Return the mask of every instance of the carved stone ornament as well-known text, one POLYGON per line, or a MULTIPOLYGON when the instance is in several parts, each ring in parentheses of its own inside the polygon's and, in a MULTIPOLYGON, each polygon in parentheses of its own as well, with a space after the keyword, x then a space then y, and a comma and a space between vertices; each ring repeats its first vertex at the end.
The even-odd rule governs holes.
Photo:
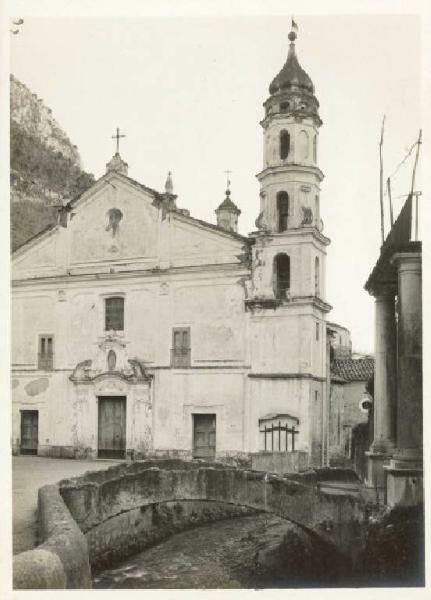
POLYGON ((309 225, 313 223, 313 212, 311 208, 302 206, 302 215, 303 215, 301 224, 304 225, 309 225))
POLYGON ((135 357, 130 359, 127 353, 126 344, 114 336, 108 335, 98 344, 93 357, 77 363, 70 378, 73 383, 88 383, 105 378, 116 378, 124 380, 130 383, 135 383, 149 381, 152 377, 146 373, 145 367, 143 361, 135 357))

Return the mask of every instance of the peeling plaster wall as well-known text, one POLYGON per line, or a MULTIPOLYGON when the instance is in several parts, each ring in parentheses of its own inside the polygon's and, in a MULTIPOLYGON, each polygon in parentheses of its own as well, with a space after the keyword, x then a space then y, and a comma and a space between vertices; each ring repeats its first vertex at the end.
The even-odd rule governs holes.
POLYGON ((73 446, 73 409, 69 394, 71 385, 65 373, 59 372, 43 374, 29 371, 18 373, 14 376, 12 423, 12 447, 14 452, 18 452, 20 443, 21 429, 20 411, 25 410, 37 410, 39 414, 39 447, 38 454, 43 455, 50 454, 53 447, 59 446, 68 447, 73 446))

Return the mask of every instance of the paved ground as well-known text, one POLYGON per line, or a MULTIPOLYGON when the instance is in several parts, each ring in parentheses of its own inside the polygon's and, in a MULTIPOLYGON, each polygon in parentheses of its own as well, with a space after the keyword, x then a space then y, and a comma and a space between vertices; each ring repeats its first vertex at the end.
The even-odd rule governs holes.
POLYGON ((97 460, 75 460, 59 459, 30 456, 19 456, 13 457, 12 470, 13 502, 13 554, 33 548, 37 542, 37 526, 36 522, 37 494, 39 488, 44 485, 55 483, 61 479, 82 474, 86 471, 104 469, 113 464, 117 464, 121 461, 97 460))

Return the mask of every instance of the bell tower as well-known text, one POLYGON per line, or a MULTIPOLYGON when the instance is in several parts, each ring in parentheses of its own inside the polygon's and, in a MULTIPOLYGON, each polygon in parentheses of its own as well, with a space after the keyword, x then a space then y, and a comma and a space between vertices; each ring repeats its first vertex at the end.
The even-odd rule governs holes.
MULTIPOLYGON (((264 104, 265 114, 261 123, 263 130, 263 169, 257 176, 260 184, 260 213, 256 221, 257 230, 250 235, 253 239, 251 284, 247 292, 246 308, 250 312, 251 352, 250 392, 256 419, 264 420, 268 414, 289 415, 297 419, 299 434, 295 448, 307 452, 310 466, 324 464, 326 455, 325 423, 327 406, 326 313, 332 308, 326 301, 325 276, 326 248, 331 241, 323 235, 323 224, 320 214, 320 185, 324 176, 318 165, 319 130, 322 123, 313 83, 298 61, 295 48, 297 25, 292 21, 288 54, 285 64, 270 84, 268 97, 264 104)), ((257 438, 251 446, 258 450, 257 438)))
MULTIPOLYGON (((320 216, 320 185, 324 176, 318 165, 318 149, 319 129, 322 123, 319 114, 319 103, 316 97, 313 83, 298 61, 295 46, 297 35, 293 28, 288 37, 290 41, 288 55, 284 66, 269 86, 269 97, 264 103, 265 115, 261 123, 263 130, 263 169, 257 176, 260 183, 260 213, 256 221, 257 228, 255 250, 262 258, 265 253, 266 270, 254 278, 255 296, 282 301, 296 296, 325 298, 324 276, 325 248, 330 242, 323 234, 323 222, 320 216), (286 254, 287 258, 280 258, 277 254, 286 254)), ((256 268, 261 261, 257 260, 256 268)))

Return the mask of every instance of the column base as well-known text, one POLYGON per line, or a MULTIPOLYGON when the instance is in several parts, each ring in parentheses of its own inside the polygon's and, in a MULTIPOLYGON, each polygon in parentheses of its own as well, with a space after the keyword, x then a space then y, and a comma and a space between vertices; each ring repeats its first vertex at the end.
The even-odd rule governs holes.
POLYGON ((365 453, 368 458, 367 474, 365 482, 366 487, 375 489, 384 490, 385 486, 385 475, 384 466, 388 465, 391 458, 391 454, 376 453, 370 450, 365 453))
POLYGON ((384 466, 384 470, 386 479, 386 492, 385 503, 391 507, 398 506, 414 506, 423 503, 423 467, 421 458, 403 460, 396 458, 390 460, 389 464, 384 466))

